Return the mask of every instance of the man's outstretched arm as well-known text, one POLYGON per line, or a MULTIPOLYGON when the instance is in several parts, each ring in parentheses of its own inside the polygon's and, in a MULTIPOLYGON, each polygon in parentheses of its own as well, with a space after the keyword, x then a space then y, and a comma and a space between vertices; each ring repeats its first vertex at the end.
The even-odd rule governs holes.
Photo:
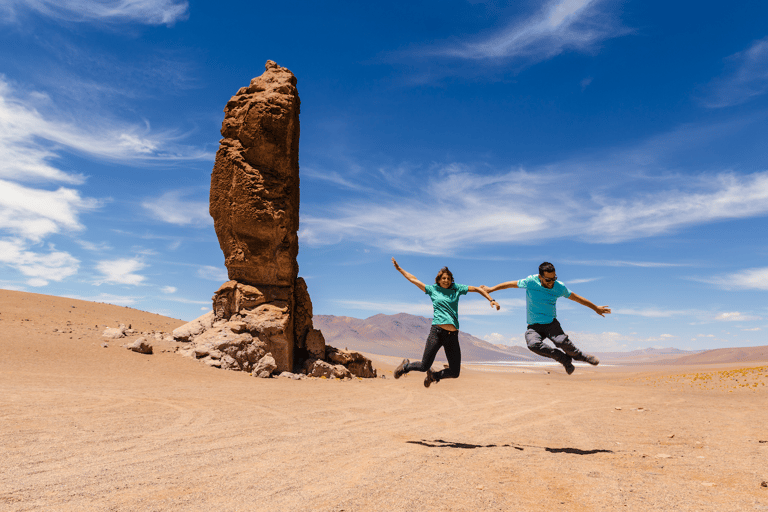
POLYGON ((495 291, 510 288, 518 288, 518 281, 517 280, 513 281, 510 281, 498 284, 492 287, 484 285, 477 287, 482 289, 488 293, 491 293, 495 291))
POLYGON ((611 309, 607 306, 597 306, 588 300, 572 292, 568 298, 580 304, 590 308, 595 311, 599 315, 604 317, 605 314, 611 314, 611 309))

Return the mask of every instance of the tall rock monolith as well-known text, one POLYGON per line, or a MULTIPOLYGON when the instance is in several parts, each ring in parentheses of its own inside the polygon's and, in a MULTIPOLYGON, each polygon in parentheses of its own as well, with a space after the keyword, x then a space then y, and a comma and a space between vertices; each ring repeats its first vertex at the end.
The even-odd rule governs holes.
MULTIPOLYGON (((210 210, 218 240, 224 256, 229 279, 213 295, 213 311, 174 331, 175 339, 193 342, 185 352, 214 366, 268 376, 273 372, 293 371, 314 372, 315 364, 328 358, 323 335, 312 325, 312 304, 304 280, 298 277, 299 179, 299 120, 300 102, 295 77, 289 70, 267 60, 264 73, 239 90, 227 103, 221 130, 222 137, 211 177, 210 210)), ((368 377, 377 375, 370 365, 364 368, 352 364, 357 356, 345 356, 353 374, 368 377)))
MULTIPOLYGON (((266 351, 272 354, 280 371, 292 371, 296 346, 303 346, 304 339, 296 339, 295 326, 307 324, 306 318, 296 318, 297 308, 296 286, 298 275, 297 261, 300 195, 299 169, 300 103, 295 77, 289 70, 267 60, 264 74, 251 80, 250 85, 242 88, 227 103, 221 131, 222 137, 211 177, 210 210, 230 281, 222 286, 213 297, 215 321, 230 320, 237 315, 245 321, 249 332, 262 342, 266 351)), ((300 286, 300 290, 306 295, 306 286, 300 286)))

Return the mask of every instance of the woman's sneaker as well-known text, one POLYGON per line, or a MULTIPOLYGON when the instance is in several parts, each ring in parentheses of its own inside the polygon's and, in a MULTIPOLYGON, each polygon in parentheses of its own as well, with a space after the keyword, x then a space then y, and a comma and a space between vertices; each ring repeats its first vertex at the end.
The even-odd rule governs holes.
POLYGON ((599 360, 596 356, 592 355, 586 355, 584 359, 584 361, 590 364, 591 365, 596 366, 599 364, 599 360))
POLYGON ((399 379, 405 372, 406 374, 405 368, 409 363, 409 359, 406 358, 401 362, 399 366, 395 369, 394 373, 394 377, 395 379, 399 379))
POLYGON ((424 385, 426 388, 430 387, 431 383, 439 381, 434 372, 431 371, 431 369, 427 369, 426 376, 424 381, 424 385))

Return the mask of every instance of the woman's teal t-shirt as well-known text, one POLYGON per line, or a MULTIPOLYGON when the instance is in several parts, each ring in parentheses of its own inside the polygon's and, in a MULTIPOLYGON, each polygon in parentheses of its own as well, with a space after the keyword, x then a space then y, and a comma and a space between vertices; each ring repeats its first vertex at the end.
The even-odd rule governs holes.
POLYGON ((450 324, 459 329, 458 308, 459 297, 468 293, 468 285, 453 283, 450 288, 443 288, 437 284, 429 285, 425 285, 425 293, 430 296, 433 304, 433 318, 432 325, 439 325, 450 324))

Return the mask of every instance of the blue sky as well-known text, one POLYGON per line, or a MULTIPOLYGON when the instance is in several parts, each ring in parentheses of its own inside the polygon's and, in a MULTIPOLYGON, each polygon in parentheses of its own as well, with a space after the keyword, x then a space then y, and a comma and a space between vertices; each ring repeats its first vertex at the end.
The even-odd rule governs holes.
MULTIPOLYGON (((210 296, 227 277, 208 210, 210 176, 226 100, 273 60, 295 73, 301 98, 301 185, 300 275, 306 278, 316 313, 364 318, 377 313, 431 314, 430 301, 393 269, 390 256, 426 283, 446 264, 461 284, 490 285, 534 274, 540 261, 554 262, 560 279, 578 294, 614 310, 607 318, 561 298, 557 316, 579 346, 592 352, 654 347, 697 349, 768 344, 768 24, 768 4, 717 1, 693 2, 562 0, 547 2, 460 0, 382 3, 350 2, 232 3, 172 0, 0 0, 0 287, 125 305, 188 320, 210 308, 210 296)), ((478 294, 461 299, 461 329, 492 342, 521 345, 525 327, 524 294, 520 289, 496 292, 503 311, 493 312, 478 294)))

